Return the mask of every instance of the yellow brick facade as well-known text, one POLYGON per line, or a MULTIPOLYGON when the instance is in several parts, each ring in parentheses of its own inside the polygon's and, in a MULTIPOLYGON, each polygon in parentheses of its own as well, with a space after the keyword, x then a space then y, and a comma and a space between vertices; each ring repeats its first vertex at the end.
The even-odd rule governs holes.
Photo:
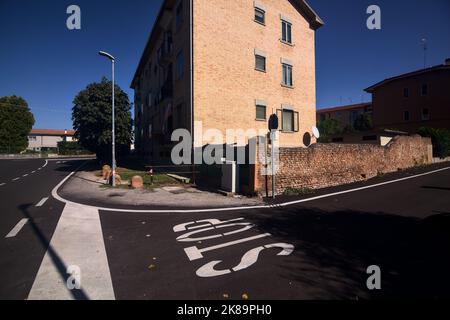
POLYGON ((291 1, 269 0, 257 1, 265 7, 265 26, 254 21, 254 2, 250 0, 193 0, 193 15, 194 113, 194 120, 203 122, 203 131, 209 128, 217 128, 223 132, 227 129, 267 129, 267 121, 257 121, 255 100, 264 100, 267 104, 266 117, 286 105, 292 106, 299 114, 299 131, 294 133, 280 133, 280 146, 303 146, 303 135, 311 130, 316 122, 315 55, 315 31, 291 1), (281 59, 287 59, 293 62, 293 88, 282 87, 282 68, 281 59), (281 42, 281 16, 288 17, 292 25, 292 46, 281 42), (255 49, 265 52, 266 58, 266 72, 255 71, 255 49))

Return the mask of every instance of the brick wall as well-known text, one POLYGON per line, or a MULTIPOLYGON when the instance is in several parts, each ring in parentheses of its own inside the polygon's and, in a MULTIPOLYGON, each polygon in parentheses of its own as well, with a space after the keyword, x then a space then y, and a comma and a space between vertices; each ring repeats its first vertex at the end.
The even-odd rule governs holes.
MULTIPOLYGON (((280 162, 279 169, 276 179, 276 188, 278 195, 288 188, 307 188, 316 189, 345 184, 368 179, 383 173, 387 173, 420 165, 432 163, 432 152, 431 139, 418 136, 404 136, 395 138, 385 147, 376 145, 354 144, 317 144, 307 149, 303 148, 280 148, 280 162)), ((271 178, 260 175, 261 164, 256 164, 255 185, 256 192, 265 193, 266 187, 271 190, 271 178)))

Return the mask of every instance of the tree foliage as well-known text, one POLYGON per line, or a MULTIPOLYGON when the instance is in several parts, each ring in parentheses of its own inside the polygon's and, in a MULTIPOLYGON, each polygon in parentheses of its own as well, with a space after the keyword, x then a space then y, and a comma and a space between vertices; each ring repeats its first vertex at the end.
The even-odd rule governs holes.
POLYGON ((433 148, 433 152, 434 156, 438 157, 443 158, 450 156, 450 130, 446 129, 440 129, 425 127, 423 127, 418 130, 418 134, 424 137, 430 137, 432 140, 433 148))
POLYGON ((358 116, 355 120, 353 125, 354 129, 360 131, 364 131, 369 130, 373 128, 372 116, 368 113, 362 113, 362 114, 358 116))
POLYGON ((28 136, 35 122, 34 117, 29 108, 27 102, 22 98, 15 95, 11 96, 0 97, 0 153, 18 153, 24 151, 28 145, 28 136))
POLYGON ((90 153, 86 150, 85 150, 79 145, 78 141, 61 141, 57 143, 58 153, 58 154, 63 155, 82 155, 90 153))
POLYGON ((344 131, 344 129, 340 123, 340 122, 335 119, 329 118, 324 120, 323 120, 318 123, 318 127, 320 134, 319 142, 326 143, 331 142, 331 137, 334 135, 342 134, 344 131))
MULTIPOLYGON (((111 156, 112 136, 112 83, 105 78, 99 83, 93 83, 89 85, 76 96, 73 102, 74 106, 72 112, 73 127, 76 131, 76 137, 82 147, 96 154, 101 161, 109 161, 111 156)), ((117 84, 115 87, 115 121, 116 151, 118 156, 122 155, 128 152, 132 139, 132 131, 131 106, 128 96, 117 84)))

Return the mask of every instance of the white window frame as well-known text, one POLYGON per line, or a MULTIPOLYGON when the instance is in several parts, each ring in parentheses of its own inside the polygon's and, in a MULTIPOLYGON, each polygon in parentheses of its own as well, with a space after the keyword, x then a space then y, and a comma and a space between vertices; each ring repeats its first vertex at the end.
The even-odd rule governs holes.
POLYGON ((282 86, 290 88, 293 88, 294 84, 293 73, 293 67, 292 63, 282 59, 281 63, 282 65, 282 80, 281 82, 282 86), (289 70, 290 72, 290 80, 289 77, 289 70), (286 74, 285 72, 286 69, 286 74))
POLYGON ((288 18, 281 15, 280 17, 281 23, 281 32, 280 41, 286 44, 293 45, 293 25, 292 21, 288 18), (284 33, 286 37, 284 39, 283 37, 284 33))

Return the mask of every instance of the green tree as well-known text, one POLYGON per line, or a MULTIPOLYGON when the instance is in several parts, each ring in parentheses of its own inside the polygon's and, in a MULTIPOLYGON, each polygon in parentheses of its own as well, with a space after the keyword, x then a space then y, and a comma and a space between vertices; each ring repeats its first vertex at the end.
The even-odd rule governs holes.
POLYGON ((319 142, 326 143, 332 142, 331 141, 331 137, 334 135, 338 135, 343 133, 344 132, 344 128, 342 126, 339 121, 338 121, 334 119, 331 118, 320 121, 318 124, 318 127, 320 134, 319 142))
POLYGON ((360 131, 364 131, 369 130, 373 128, 372 116, 368 113, 363 113, 356 118, 353 125, 354 129, 360 131))
POLYGON ((11 96, 0 97, 0 153, 18 153, 24 151, 28 145, 28 136, 35 122, 34 117, 29 108, 27 102, 22 98, 15 95, 11 96))
MULTIPOLYGON (((93 83, 89 85, 76 96, 73 102, 74 106, 72 112, 73 127, 76 131, 76 136, 81 146, 91 152, 96 154, 99 160, 103 162, 110 161, 111 157, 112 133, 112 83, 105 78, 99 83, 93 83)), ((116 144, 116 151, 118 156, 126 154, 129 150, 132 138, 132 131, 131 106, 128 96, 117 84, 115 87, 115 122, 116 144)))

